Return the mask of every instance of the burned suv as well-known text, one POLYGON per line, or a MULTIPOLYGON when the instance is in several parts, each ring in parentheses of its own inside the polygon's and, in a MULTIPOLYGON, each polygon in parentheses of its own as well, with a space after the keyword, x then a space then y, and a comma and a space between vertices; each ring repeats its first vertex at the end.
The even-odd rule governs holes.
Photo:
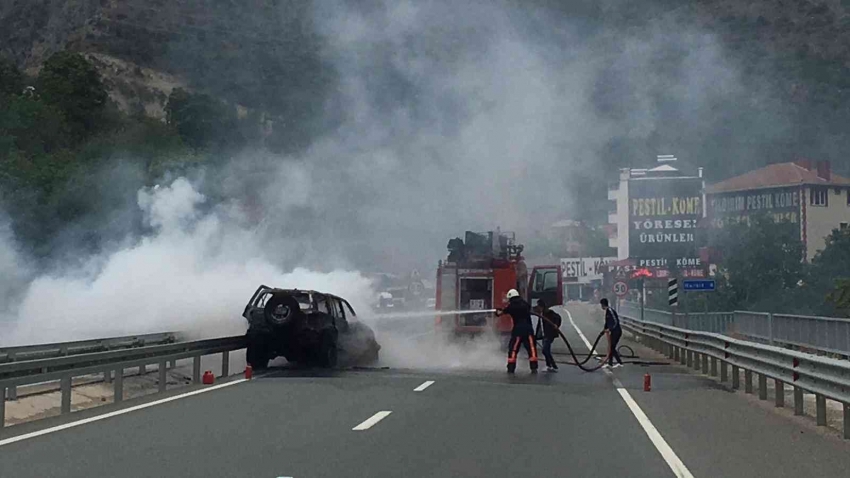
POLYGON ((358 322, 354 310, 346 300, 331 294, 307 290, 279 289, 261 285, 252 296, 243 313, 249 324, 248 332, 247 361, 255 369, 265 368, 270 360, 280 356, 285 357, 289 362, 334 367, 340 362, 348 364, 372 363, 377 361, 380 348, 373 331, 365 324, 358 322))

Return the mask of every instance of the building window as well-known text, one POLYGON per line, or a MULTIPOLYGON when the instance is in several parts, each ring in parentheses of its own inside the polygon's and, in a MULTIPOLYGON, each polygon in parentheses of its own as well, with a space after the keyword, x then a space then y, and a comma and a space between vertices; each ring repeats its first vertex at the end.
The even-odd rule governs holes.
POLYGON ((811 206, 828 206, 828 188, 820 187, 811 187, 811 206))
POLYGON ((841 222, 840 225, 840 230, 843 231, 848 229, 848 223, 844 222, 841 222))

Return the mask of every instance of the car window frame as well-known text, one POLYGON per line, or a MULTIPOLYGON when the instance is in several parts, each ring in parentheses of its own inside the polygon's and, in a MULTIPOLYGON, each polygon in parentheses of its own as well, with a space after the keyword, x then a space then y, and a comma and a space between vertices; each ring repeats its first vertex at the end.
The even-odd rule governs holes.
POLYGON ((350 311, 350 317, 347 312, 346 314, 346 320, 348 323, 357 321, 357 315, 353 308, 348 302, 347 300, 340 298, 340 300, 345 306, 348 310, 349 313, 350 311))
POLYGON ((330 306, 329 299, 331 297, 323 294, 313 294, 313 302, 317 312, 327 314, 333 316, 330 306), (325 310, 322 310, 319 305, 321 299, 325 304, 325 310))

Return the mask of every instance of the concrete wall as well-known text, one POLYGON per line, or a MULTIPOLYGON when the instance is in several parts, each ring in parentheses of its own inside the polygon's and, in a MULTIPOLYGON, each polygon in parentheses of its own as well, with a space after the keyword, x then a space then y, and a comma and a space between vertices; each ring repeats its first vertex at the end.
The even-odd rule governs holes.
POLYGON ((812 187, 806 187, 805 191, 807 254, 807 260, 811 260, 817 252, 825 247, 825 238, 830 235, 833 229, 838 229, 841 222, 850 223, 850 206, 848 206, 848 195, 850 189, 844 187, 837 190, 832 187, 828 188, 828 206, 815 206, 811 204, 812 187))

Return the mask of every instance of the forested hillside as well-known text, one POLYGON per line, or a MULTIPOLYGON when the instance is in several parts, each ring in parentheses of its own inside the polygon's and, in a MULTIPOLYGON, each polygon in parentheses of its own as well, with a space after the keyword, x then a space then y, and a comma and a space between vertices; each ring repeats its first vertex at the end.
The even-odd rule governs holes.
MULTIPOLYGON (((224 163, 242 150, 263 151, 285 158, 297 155, 356 114, 342 110, 336 94, 346 82, 341 60, 327 53, 328 37, 337 34, 326 24, 327 6, 309 0, 287 1, 262 0, 211 2, 151 0, 10 0, 0 3, 0 185, 3 211, 12 218, 16 237, 43 258, 83 244, 96 249, 112 232, 138 226, 125 207, 136 200, 131 192, 166 173, 224 163)), ((540 1, 518 22, 527 42, 582 52, 593 64, 594 87, 588 94, 592 114, 609 126, 603 146, 589 155, 565 145, 564 156, 577 156, 581 167, 564 178, 565 191, 584 207, 562 213, 597 223, 607 218, 606 183, 618 167, 651 163, 656 154, 676 154, 686 166, 704 166, 709 179, 718 180, 768 163, 804 157, 832 160, 835 172, 848 173, 850 106, 850 26, 847 2, 774 0, 648 1, 605 0, 582 2, 540 1), (563 42, 564 31, 581 41, 563 42)), ((383 88, 369 98, 382 109, 406 108, 414 117, 434 105, 416 75, 441 73, 403 70, 390 54, 377 59, 362 55, 345 61, 373 61, 383 88)), ((452 34, 471 33, 434 17, 420 28, 434 35, 433 47, 415 50, 420 57, 451 56, 466 45, 451 42, 452 34)), ((356 8, 380 13, 389 9, 387 2, 363 2, 356 8)), ((527 2, 505 1, 506 8, 526 6, 527 2)))

